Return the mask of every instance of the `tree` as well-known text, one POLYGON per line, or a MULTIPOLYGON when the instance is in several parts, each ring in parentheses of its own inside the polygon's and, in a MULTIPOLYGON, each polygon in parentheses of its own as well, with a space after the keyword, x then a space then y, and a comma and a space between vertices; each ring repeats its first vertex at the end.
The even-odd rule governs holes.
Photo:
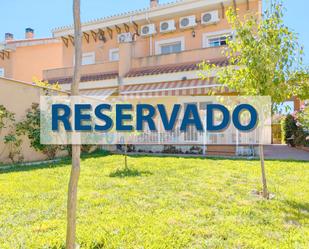
MULTIPOLYGON (((201 63, 201 76, 206 78, 212 70, 217 70, 217 80, 224 86, 226 86, 242 95, 254 96, 271 96, 273 104, 273 110, 275 110, 277 105, 288 99, 295 97, 308 98, 309 91, 304 92, 304 89, 309 89, 308 80, 308 68, 302 67, 302 61, 303 49, 299 46, 297 35, 283 24, 283 6, 281 2, 275 2, 268 7, 262 18, 258 15, 245 16, 242 20, 237 14, 237 10, 229 8, 226 13, 227 19, 232 28, 235 32, 235 37, 231 38, 227 38, 227 47, 223 52, 229 61, 229 65, 221 68, 206 62, 201 63)), ((260 153, 263 188, 263 197, 268 199, 268 194, 264 163, 264 158, 263 145, 259 145, 260 153)))
MULTIPOLYGON (((77 197, 77 191, 78 183, 80 172, 80 160, 81 146, 77 144, 72 144, 72 164, 70 177, 68 189, 67 212, 67 225, 66 248, 69 249, 75 249, 76 231, 76 219, 77 197)), ((74 29, 74 34, 75 56, 75 61, 74 68, 73 81, 71 87, 71 96, 79 96, 79 86, 81 74, 81 69, 80 71, 81 64, 81 60, 82 52, 81 54, 82 37, 81 32, 80 9, 80 0, 73 0, 73 7, 74 29)))

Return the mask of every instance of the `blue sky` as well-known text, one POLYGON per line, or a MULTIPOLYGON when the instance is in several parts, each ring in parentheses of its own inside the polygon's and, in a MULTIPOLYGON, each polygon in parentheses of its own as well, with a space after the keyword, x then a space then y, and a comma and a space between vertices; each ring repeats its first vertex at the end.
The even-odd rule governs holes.
MULTIPOLYGON (((27 26, 35 29, 36 37, 42 37, 51 36, 50 29, 57 27, 67 25, 72 23, 72 0, 50 0, 46 1, 38 0, 29 0, 25 1, 19 0, 2 1, 0 7, 1 11, 0 20, 0 40, 4 40, 4 32, 12 32, 17 40, 24 37, 24 30, 27 26)), ((82 4, 81 9, 82 21, 85 21, 137 9, 143 8, 149 6, 149 0, 118 0, 114 1, 96 0, 81 0, 82 4)), ((309 7, 309 0, 285 0, 284 3, 286 10, 285 21, 287 25, 300 35, 300 43, 304 45, 305 49, 305 62, 309 66, 309 17, 308 13, 309 7)), ((170 2, 172 0, 160 0, 160 3, 170 2)))

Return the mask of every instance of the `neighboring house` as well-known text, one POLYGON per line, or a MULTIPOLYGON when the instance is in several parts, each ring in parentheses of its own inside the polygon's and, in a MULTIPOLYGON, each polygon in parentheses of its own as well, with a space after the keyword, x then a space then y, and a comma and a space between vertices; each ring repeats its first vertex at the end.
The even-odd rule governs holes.
POLYGON ((25 31, 25 38, 20 40, 15 40, 13 34, 9 33, 5 33, 5 41, 0 44, 0 77, 9 78, 28 82, 32 82, 34 76, 39 79, 42 79, 42 70, 48 68, 57 68, 62 66, 62 55, 63 47, 61 39, 53 38, 40 38, 38 39, 34 38, 34 30, 28 27, 25 31))
MULTIPOLYGON (((208 60, 224 67, 227 63, 222 51, 226 46, 226 38, 234 35, 226 19, 225 12, 229 7, 238 8, 240 16, 255 14, 261 15, 262 0, 186 0, 160 5, 157 0, 151 0, 149 8, 130 12, 100 19, 82 24, 83 35, 82 74, 80 89, 82 94, 106 96, 113 94, 158 96, 173 95, 206 95, 209 89, 217 85, 213 80, 199 80, 197 64, 204 60, 208 60)), ((63 89, 69 89, 72 81, 74 52, 74 30, 72 25, 53 30, 53 37, 63 39, 63 68, 44 70, 44 79, 51 83, 58 82, 62 84, 63 89)), ((222 152, 222 146, 208 146, 207 150, 209 154, 213 152, 222 152)), ((234 155, 238 148, 227 146, 224 151, 234 155)))

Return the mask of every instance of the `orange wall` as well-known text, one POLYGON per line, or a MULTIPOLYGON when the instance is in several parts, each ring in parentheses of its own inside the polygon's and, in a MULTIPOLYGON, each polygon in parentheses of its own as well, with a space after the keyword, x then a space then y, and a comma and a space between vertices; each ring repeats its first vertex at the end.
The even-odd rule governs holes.
POLYGON ((29 46, 17 47, 16 50, 11 52, 9 59, 5 58, 5 60, 0 59, 0 67, 5 67, 5 77, 23 81, 31 82, 34 76, 35 77, 42 80, 42 74, 44 69, 51 68, 57 68, 62 67, 62 54, 63 46, 61 42, 57 43, 50 43, 46 44, 29 46))

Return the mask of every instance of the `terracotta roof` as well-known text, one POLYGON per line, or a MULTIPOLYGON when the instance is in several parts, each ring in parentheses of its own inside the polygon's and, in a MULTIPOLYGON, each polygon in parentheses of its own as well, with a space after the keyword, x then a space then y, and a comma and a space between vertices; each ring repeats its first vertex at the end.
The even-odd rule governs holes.
MULTIPOLYGON (((81 82, 96 81, 112 79, 114 79, 118 77, 118 72, 107 72, 103 73, 92 74, 82 75, 81 78, 81 82)), ((72 83, 72 77, 65 77, 63 78, 57 78, 47 79, 49 83, 53 84, 58 82, 60 84, 72 83)))
MULTIPOLYGON (((178 64, 162 65, 153 67, 146 67, 142 68, 134 69, 127 73, 125 77, 134 77, 150 75, 154 75, 166 73, 173 73, 177 72, 190 71, 199 70, 198 64, 202 62, 200 61, 196 62, 194 62, 178 64)), ((214 64, 218 66, 226 66, 229 62, 225 59, 220 59, 222 60, 210 61, 209 62, 209 63, 214 64)))
MULTIPOLYGON (((125 75, 125 77, 135 77, 151 75, 155 75, 167 73, 170 73, 199 70, 198 64, 202 61, 197 61, 199 62, 194 62, 178 64, 163 65, 150 67, 146 67, 132 70, 125 75)), ((111 79, 114 79, 118 77, 118 72, 109 72, 105 73, 101 73, 85 75, 82 75, 81 82, 96 81, 111 79)), ((47 79, 50 83, 54 83, 58 82, 59 84, 72 83, 72 77, 66 77, 64 78, 57 78, 47 79)), ((225 58, 220 60, 208 61, 209 63, 214 64, 218 66, 225 66, 229 63, 225 58)))

